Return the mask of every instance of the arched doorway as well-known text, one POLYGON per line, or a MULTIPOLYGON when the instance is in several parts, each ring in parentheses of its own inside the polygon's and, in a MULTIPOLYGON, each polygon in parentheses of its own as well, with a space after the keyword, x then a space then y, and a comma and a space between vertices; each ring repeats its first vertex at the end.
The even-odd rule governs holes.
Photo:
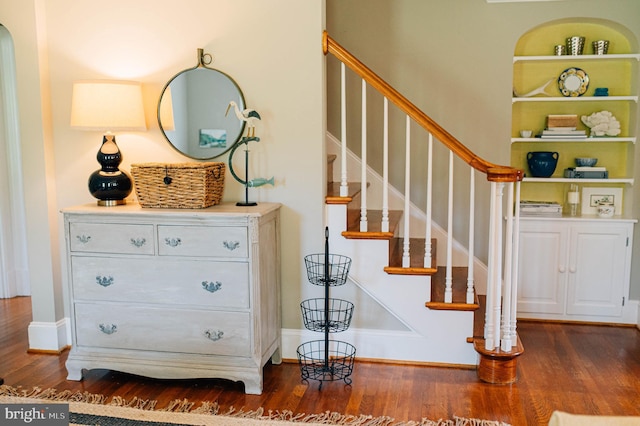
POLYGON ((13 40, 10 33, 4 26, 0 25, 0 154, 0 212, 0 298, 6 298, 30 294, 27 259, 25 210, 20 143, 19 120, 16 86, 16 70, 13 40))

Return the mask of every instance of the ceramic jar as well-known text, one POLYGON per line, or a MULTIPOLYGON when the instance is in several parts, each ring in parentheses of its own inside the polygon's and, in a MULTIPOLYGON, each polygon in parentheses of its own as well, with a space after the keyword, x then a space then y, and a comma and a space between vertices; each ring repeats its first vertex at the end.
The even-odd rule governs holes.
POLYGON ((598 217, 603 218, 609 218, 613 217, 615 210, 613 203, 609 202, 602 202, 598 204, 597 211, 598 217))
POLYGON ((542 177, 546 178, 552 176, 556 168, 559 155, 558 152, 538 151, 536 152, 531 152, 527 153, 527 161, 532 177, 542 177))

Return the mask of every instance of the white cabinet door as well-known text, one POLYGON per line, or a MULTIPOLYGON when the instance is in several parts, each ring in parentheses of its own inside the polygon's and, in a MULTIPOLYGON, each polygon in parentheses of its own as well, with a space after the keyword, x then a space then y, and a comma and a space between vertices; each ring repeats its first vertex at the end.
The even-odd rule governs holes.
POLYGON ((622 312, 625 272, 626 267, 628 234, 626 226, 603 225, 597 226, 575 226, 571 228, 568 290, 567 297, 567 315, 587 315, 620 316, 622 312))
POLYGON ((519 255, 520 262, 518 276, 518 312, 527 313, 537 313, 560 314, 564 313, 565 299, 567 246, 568 236, 567 228, 561 224, 550 222, 522 221, 520 228, 519 246, 520 250, 519 255))

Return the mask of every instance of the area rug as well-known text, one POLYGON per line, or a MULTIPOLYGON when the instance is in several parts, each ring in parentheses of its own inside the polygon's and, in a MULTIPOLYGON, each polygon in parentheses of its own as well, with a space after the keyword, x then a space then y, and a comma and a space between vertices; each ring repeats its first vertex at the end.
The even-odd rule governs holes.
MULTIPOLYGON (((217 402, 204 401, 196 404, 185 399, 172 401, 167 407, 156 408, 156 401, 135 398, 128 400, 118 397, 108 398, 102 395, 83 392, 59 391, 52 389, 24 389, 1 385, 0 390, 0 405, 9 404, 69 404, 69 425, 74 426, 184 426, 190 425, 213 426, 302 426, 332 425, 349 426, 511 426, 506 423, 472 418, 464 418, 455 416, 451 419, 409 421, 399 422, 387 416, 376 417, 365 415, 345 415, 334 412, 328 412, 316 414, 296 414, 290 411, 266 411, 262 409, 247 411, 231 408, 222 413, 217 402)), ((30 426, 35 426, 38 422, 32 421, 30 426)))

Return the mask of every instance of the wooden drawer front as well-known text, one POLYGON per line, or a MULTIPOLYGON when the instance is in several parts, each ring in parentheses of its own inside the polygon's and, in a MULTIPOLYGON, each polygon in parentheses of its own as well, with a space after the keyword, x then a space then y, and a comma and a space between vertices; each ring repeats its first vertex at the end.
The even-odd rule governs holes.
POLYGON ((132 254, 143 254, 150 255, 154 254, 154 232, 153 225, 149 224, 112 224, 90 223, 74 222, 70 224, 69 237, 71 252, 88 252, 109 253, 132 254))
POLYGON ((221 355, 250 356, 250 318, 248 313, 220 312, 201 310, 166 309, 112 304, 75 303, 76 341, 78 346, 87 346, 109 348, 204 354, 221 355))
POLYGON ((169 304, 174 305, 195 305, 211 307, 220 307, 245 309, 249 307, 249 279, 248 264, 244 262, 222 262, 199 260, 175 260, 155 258, 143 259, 77 256, 71 258, 74 299, 79 300, 96 300, 169 304))
POLYGON ((248 257, 248 240, 246 227, 170 226, 158 225, 159 255, 165 255, 211 257, 225 257, 244 258, 248 257))

